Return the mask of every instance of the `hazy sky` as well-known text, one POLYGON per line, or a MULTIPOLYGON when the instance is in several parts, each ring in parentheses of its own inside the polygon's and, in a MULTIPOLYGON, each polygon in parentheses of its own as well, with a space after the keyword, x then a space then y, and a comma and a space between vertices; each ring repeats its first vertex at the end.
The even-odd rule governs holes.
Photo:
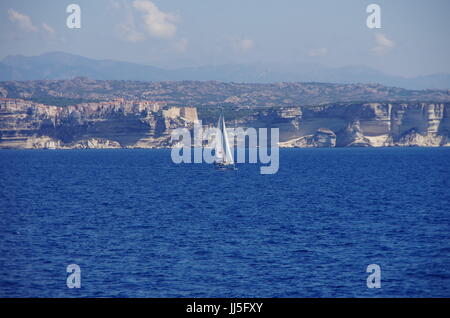
POLYGON ((144 0, 76 0, 66 1, 42 0, 38 1, 2 0, 0 4, 0 59, 11 54, 36 55, 51 51, 64 51, 92 58, 128 61, 157 66, 172 67, 235 63, 317 63, 335 67, 350 65, 366 65, 391 74, 407 76, 414 76, 435 73, 450 73, 450 0, 400 0, 380 1, 348 0, 344 1, 328 0, 144 0), (366 6, 372 3, 380 4, 381 10, 381 29, 369 29, 366 25, 366 6), (81 7, 81 29, 69 29, 66 25, 66 7, 73 2, 81 7))

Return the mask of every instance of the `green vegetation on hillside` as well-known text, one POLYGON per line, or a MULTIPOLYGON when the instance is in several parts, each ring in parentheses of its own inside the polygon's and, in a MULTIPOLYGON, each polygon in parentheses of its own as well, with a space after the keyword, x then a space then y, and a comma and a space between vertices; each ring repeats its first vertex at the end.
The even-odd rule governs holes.
MULTIPOLYGON (((218 120, 221 113, 222 109, 221 107, 213 106, 201 106, 197 107, 198 117, 202 120, 203 124, 215 124, 218 120)), ((233 106, 229 107, 223 107, 223 113, 226 121, 231 121, 243 118, 247 116, 254 115, 255 113, 255 109, 239 109, 236 107, 233 106)))

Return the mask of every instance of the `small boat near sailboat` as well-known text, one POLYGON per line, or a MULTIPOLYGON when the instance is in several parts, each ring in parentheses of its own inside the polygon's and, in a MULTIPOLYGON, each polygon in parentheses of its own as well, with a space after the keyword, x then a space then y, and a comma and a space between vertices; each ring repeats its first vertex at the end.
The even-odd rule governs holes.
POLYGON ((214 164, 217 169, 222 170, 237 170, 231 150, 226 128, 224 116, 222 111, 219 119, 216 132, 215 149, 215 159, 214 164))

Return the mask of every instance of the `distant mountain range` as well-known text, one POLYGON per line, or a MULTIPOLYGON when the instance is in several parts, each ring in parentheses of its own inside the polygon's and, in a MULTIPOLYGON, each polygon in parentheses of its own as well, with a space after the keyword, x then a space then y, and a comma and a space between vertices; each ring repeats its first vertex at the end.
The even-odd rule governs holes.
POLYGON ((36 56, 29 57, 18 55, 5 57, 0 64, 0 81, 18 80, 69 79, 81 76, 99 80, 135 80, 146 81, 213 80, 225 82, 248 83, 299 82, 354 83, 378 83, 383 85, 413 89, 450 89, 450 74, 437 74, 412 78, 407 78, 389 75, 365 66, 351 66, 336 68, 332 68, 316 64, 276 65, 262 64, 258 63, 241 65, 236 64, 226 65, 181 68, 173 70, 132 63, 109 60, 97 60, 61 52, 51 52, 36 56))

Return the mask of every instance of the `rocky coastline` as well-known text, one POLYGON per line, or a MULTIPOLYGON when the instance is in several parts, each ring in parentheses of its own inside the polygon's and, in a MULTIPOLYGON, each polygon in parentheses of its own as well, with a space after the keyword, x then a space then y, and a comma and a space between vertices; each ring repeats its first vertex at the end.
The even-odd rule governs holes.
MULTIPOLYGON (((0 149, 104 149, 133 148, 168 148, 172 146, 170 135, 174 129, 182 127, 192 128, 200 119, 196 107, 175 107, 160 102, 144 101, 129 101, 119 98, 109 102, 86 103, 62 107, 45 105, 22 99, 0 99, 0 149)), ((229 127, 280 128, 280 147, 314 148, 319 147, 363 147, 420 146, 429 147, 450 146, 450 103, 430 103, 411 102, 407 103, 341 103, 302 107, 251 108, 247 115, 229 122, 229 127)))

